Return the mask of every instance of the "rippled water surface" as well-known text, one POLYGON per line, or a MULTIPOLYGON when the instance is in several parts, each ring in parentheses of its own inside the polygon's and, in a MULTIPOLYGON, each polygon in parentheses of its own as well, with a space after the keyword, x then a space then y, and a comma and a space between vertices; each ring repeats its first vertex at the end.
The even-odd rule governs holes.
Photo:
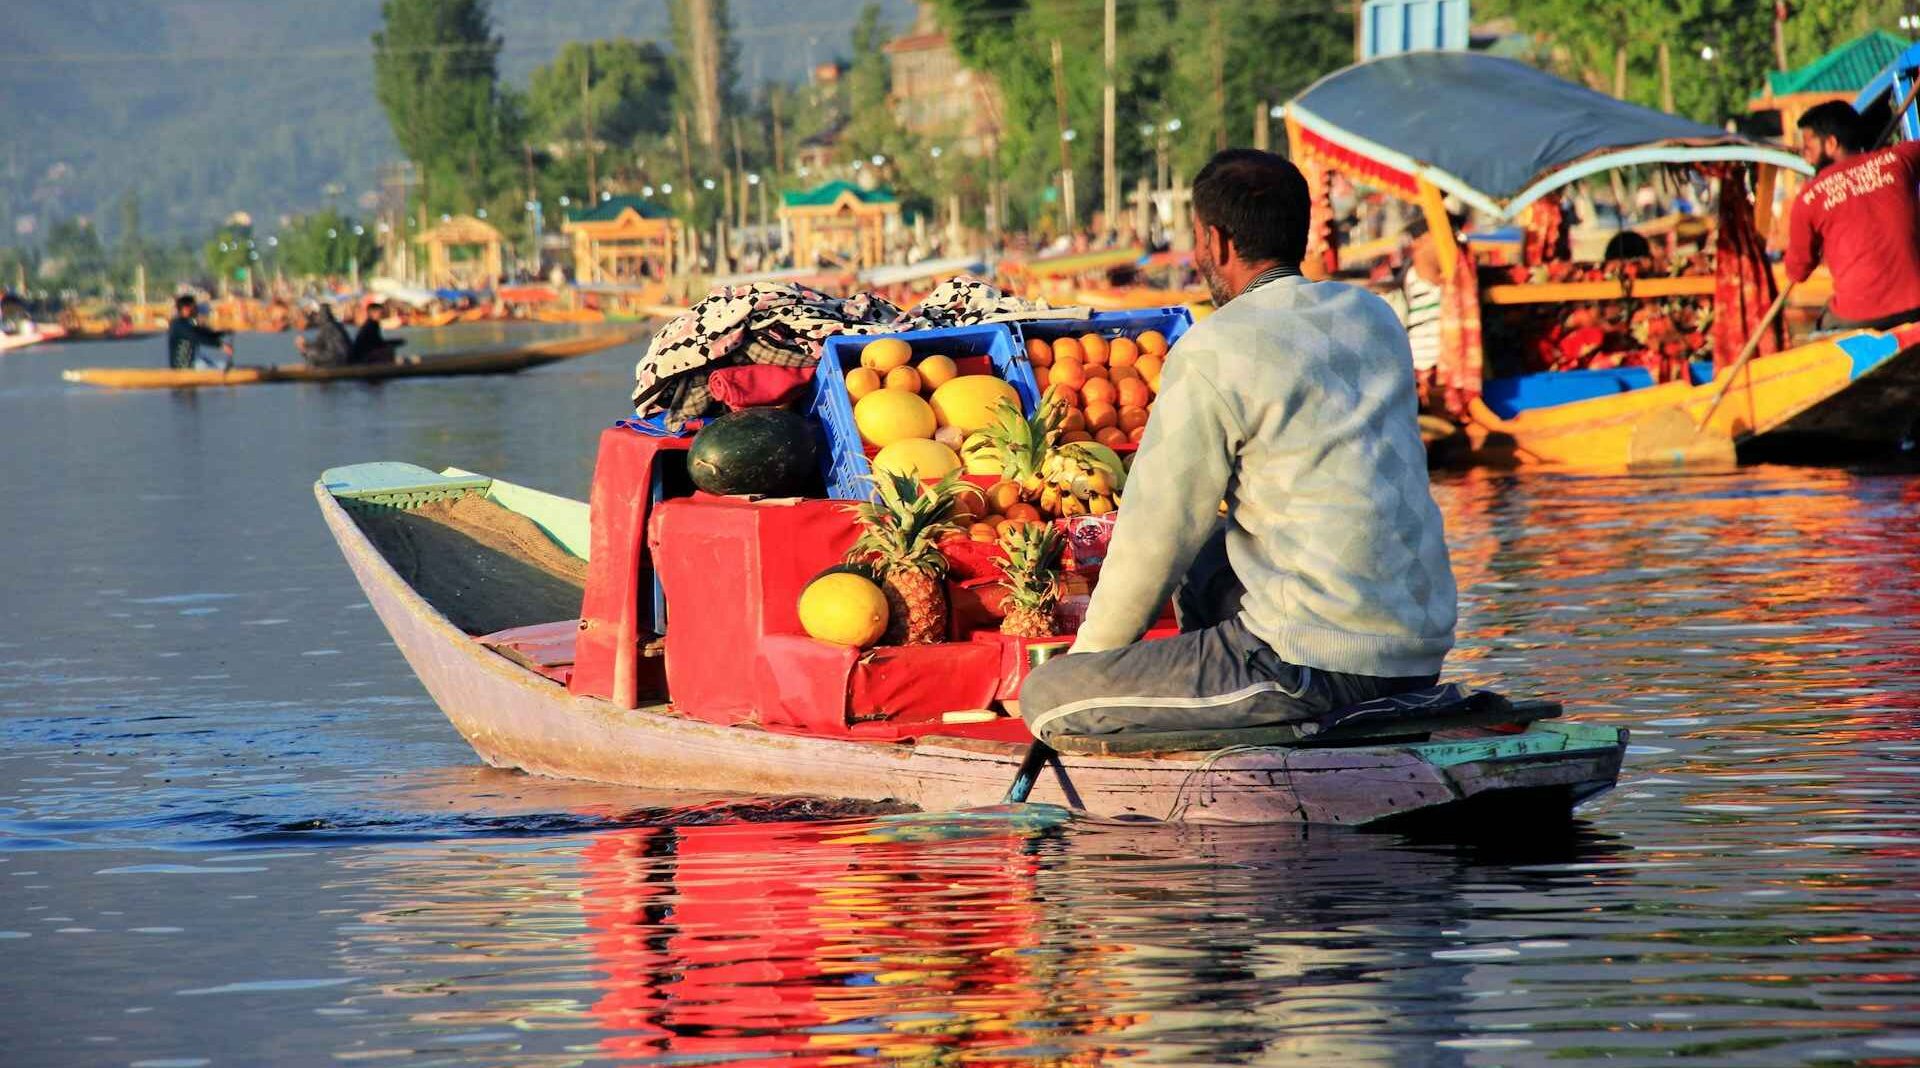
MULTIPOLYGON (((48 347, 0 357, 0 994, 6 1065, 957 1063, 1655 1063, 1920 1065, 1920 479, 1910 473, 1759 468, 1728 477, 1656 480, 1460 475, 1438 481, 1464 597, 1457 675, 1565 700, 1578 715, 1634 730, 1622 787, 1587 808, 1571 833, 1540 841, 1488 826, 1472 841, 1443 843, 1336 832, 1092 823, 1049 809, 935 818, 822 802, 659 795, 482 770, 415 682, 363 600, 318 520, 309 485, 324 466, 380 458, 473 468, 578 497, 586 491, 597 429, 623 413, 634 346, 510 377, 119 395, 63 385, 62 366, 158 362, 158 342, 48 347)), ((247 337, 242 357, 286 355, 285 339, 247 337)))

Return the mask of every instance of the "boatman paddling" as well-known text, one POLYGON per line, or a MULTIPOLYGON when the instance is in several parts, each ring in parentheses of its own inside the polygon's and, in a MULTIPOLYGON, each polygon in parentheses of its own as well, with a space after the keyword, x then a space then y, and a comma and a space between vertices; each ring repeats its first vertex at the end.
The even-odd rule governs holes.
POLYGON ((208 328, 199 322, 197 300, 191 293, 176 297, 176 316, 169 322, 168 341, 169 366, 174 369, 230 369, 233 349, 227 333, 208 328), (202 346, 219 347, 227 358, 224 365, 199 354, 202 346))
POLYGON ((1803 282, 1822 261, 1829 265, 1835 289, 1823 325, 1835 329, 1883 329, 1920 319, 1920 202, 1915 195, 1920 179, 1920 142, 1908 141, 1874 152, 1865 122, 1849 104, 1835 100, 1809 109, 1798 121, 1800 154, 1818 172, 1792 202, 1789 243, 1784 263, 1789 279, 1803 282))
POLYGON ((1216 154, 1193 181, 1194 258, 1220 310, 1191 329, 1173 348, 1087 617, 1069 654, 1039 666, 1022 688, 1022 714, 1037 735, 1247 728, 1305 720, 1341 707, 1434 684, 1455 637, 1456 589, 1440 514, 1431 496, 1417 417, 1414 368, 1407 333, 1387 303, 1362 288, 1302 278, 1311 197, 1301 171, 1276 154, 1239 148, 1216 154), (1140 640, 1172 596, 1183 633, 1163 640, 1140 640))

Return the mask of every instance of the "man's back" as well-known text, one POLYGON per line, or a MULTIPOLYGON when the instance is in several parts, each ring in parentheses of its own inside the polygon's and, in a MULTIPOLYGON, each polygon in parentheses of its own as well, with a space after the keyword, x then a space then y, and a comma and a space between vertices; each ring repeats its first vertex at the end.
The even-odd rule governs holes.
POLYGON ((1833 315, 1854 322, 1877 320, 1920 308, 1920 207, 1915 188, 1920 181, 1920 142, 1907 142, 1884 150, 1863 153, 1823 169, 1794 199, 1786 267, 1790 278, 1805 279, 1819 262, 1825 261, 1834 277, 1833 315))
POLYGON ((1160 591, 1127 591, 1128 571, 1156 572, 1128 561, 1163 531, 1193 524, 1195 508, 1211 509, 1214 502, 1197 499, 1220 485, 1229 508, 1228 556, 1247 593, 1241 605, 1247 628, 1289 663, 1372 676, 1414 676, 1436 672, 1453 639, 1457 596, 1439 511, 1431 499, 1407 337, 1387 303, 1357 287, 1284 278, 1246 291, 1186 335, 1168 357, 1162 394, 1129 482, 1123 521, 1103 571, 1089 622, 1114 620, 1112 633, 1081 633, 1079 649, 1110 648, 1134 639, 1129 613, 1102 613, 1102 600, 1150 602, 1160 591))

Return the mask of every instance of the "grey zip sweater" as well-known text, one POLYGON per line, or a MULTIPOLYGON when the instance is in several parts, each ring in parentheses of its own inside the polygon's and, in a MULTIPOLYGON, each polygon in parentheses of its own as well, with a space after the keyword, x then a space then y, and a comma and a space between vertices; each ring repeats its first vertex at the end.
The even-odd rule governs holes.
POLYGON ((1277 278, 1251 288, 1190 330, 1167 357, 1159 396, 1125 490, 1119 521, 1074 652, 1104 651, 1135 642, 1155 618, 1213 530, 1220 501, 1227 501, 1229 559, 1246 592, 1240 616, 1250 631, 1291 664, 1381 678, 1436 674, 1453 643, 1458 601, 1441 517, 1430 493, 1407 334, 1386 302, 1355 286, 1293 277, 1277 278))

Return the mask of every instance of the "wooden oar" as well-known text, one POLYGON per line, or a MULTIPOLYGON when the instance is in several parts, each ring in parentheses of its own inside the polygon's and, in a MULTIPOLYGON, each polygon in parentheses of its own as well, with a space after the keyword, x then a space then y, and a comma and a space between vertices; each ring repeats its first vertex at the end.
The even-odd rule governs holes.
POLYGON ((1628 466, 1633 471, 1726 469, 1737 466, 1737 453, 1731 435, 1705 432, 1712 418, 1729 392, 1734 381, 1755 353, 1775 318, 1781 313, 1796 285, 1788 282, 1751 335, 1736 361, 1718 388, 1706 414, 1696 422, 1679 407, 1663 410, 1636 425, 1630 442, 1628 466))
POLYGON ((1036 738, 1030 746, 1002 800, 1002 804, 1013 805, 1025 803, 1036 783, 1040 771, 1055 752, 1047 743, 1036 738))

